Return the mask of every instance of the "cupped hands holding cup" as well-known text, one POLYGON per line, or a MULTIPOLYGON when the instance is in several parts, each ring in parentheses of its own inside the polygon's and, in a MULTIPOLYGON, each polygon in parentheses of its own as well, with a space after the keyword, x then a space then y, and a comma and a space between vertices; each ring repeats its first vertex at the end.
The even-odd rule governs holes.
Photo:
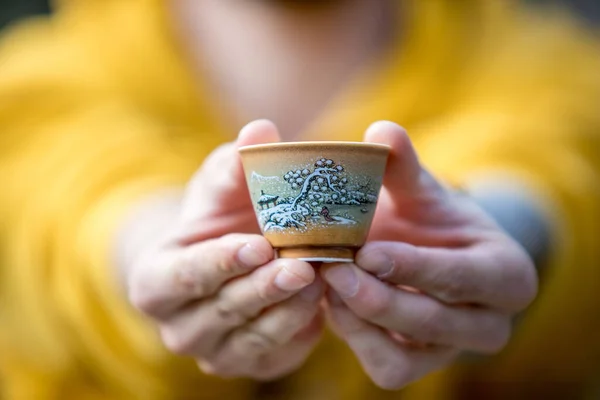
MULTIPOLYGON (((317 270, 306 260, 277 257, 273 246, 261 233, 255 214, 257 207, 249 195, 238 148, 280 141, 277 129, 270 121, 258 120, 243 128, 236 143, 227 144, 213 151, 189 183, 182 204, 175 210, 179 223, 159 240, 143 247, 123 265, 130 302, 157 322, 165 346, 175 353, 193 357, 204 372, 226 377, 277 378, 299 368, 318 342, 326 321, 341 339, 347 343, 373 381, 382 388, 399 388, 450 363, 463 350, 494 354, 505 346, 510 336, 512 316, 526 308, 537 292, 537 278, 533 263, 520 245, 513 240, 468 196, 445 187, 423 168, 405 130, 392 122, 376 122, 365 132, 365 142, 389 146, 390 151, 367 243, 357 251, 352 262, 322 264, 317 270)), ((326 215, 305 213, 305 218, 322 218, 326 215)))

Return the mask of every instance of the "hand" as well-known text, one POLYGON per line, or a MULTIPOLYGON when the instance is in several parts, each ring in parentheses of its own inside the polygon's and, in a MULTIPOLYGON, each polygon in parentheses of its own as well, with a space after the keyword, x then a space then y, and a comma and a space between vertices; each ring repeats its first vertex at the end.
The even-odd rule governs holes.
POLYGON ((430 372, 449 364, 461 350, 467 350, 484 353, 496 353, 504 347, 510 337, 512 316, 526 307, 534 298, 537 288, 537 278, 533 264, 523 249, 509 237, 467 196, 447 190, 422 168, 406 133, 400 126, 387 122, 373 124, 365 136, 365 141, 389 144, 392 150, 369 241, 358 253, 354 264, 333 265, 320 270, 328 285, 328 312, 335 331, 345 339, 375 383, 384 388, 400 388, 430 372))
POLYGON ((228 144, 214 151, 190 182, 185 195, 178 225, 164 240, 144 251, 127 274, 129 297, 133 305, 157 321, 165 346, 174 353, 194 357, 204 372, 225 377, 250 377, 258 379, 271 379, 290 372, 299 367, 318 340, 322 326, 319 303, 324 291, 324 285, 310 264, 292 259, 274 259, 274 251, 266 239, 260 235, 237 151, 238 146, 280 140, 273 123, 258 120, 242 130, 236 144, 228 144))

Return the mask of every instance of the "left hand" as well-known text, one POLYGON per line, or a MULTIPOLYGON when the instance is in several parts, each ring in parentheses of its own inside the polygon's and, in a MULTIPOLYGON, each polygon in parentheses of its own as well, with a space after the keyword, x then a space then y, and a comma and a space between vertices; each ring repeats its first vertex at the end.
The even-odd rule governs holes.
POLYGON ((392 147, 383 187, 368 243, 358 252, 354 264, 324 265, 320 272, 328 285, 328 313, 334 329, 348 344, 357 356, 366 372, 379 387, 396 389, 448 364, 463 350, 494 354, 505 346, 510 336, 512 316, 527 307, 537 293, 537 276, 532 262, 521 246, 504 233, 488 215, 466 196, 449 190, 436 181, 420 164, 406 132, 395 123, 380 122, 370 126, 364 141, 388 144, 392 147))

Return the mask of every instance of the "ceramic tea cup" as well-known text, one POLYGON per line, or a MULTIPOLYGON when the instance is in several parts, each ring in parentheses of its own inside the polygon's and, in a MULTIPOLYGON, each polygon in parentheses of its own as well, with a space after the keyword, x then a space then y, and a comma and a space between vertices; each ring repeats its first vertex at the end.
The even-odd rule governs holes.
POLYGON ((246 146, 239 148, 251 197, 262 233, 277 251, 279 257, 322 262, 352 262, 356 251, 365 243, 374 214, 390 149, 387 145, 358 142, 286 142, 246 146))

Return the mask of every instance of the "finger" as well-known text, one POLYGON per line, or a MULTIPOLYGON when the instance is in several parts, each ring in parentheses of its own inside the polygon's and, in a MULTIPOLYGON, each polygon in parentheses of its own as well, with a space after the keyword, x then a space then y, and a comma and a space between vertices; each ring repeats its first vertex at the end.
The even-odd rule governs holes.
MULTIPOLYGON (((242 128, 235 143, 228 143, 219 147, 208 156, 201 167, 191 180, 186 191, 185 200, 182 207, 182 213, 179 230, 182 240, 190 236, 196 236, 204 230, 214 231, 214 227, 210 229, 206 226, 207 220, 209 224, 212 217, 225 217, 248 209, 250 201, 240 157, 238 153, 238 148, 247 145, 276 142, 280 141, 280 135, 275 125, 267 120, 256 120, 242 128), (228 206, 227 210, 222 209, 224 204, 228 206)), ((252 212, 247 214, 254 218, 252 212)))
POLYGON ((305 327, 287 343, 275 349, 268 354, 264 354, 252 360, 252 367, 242 370, 237 365, 221 364, 206 360, 199 360, 198 364, 201 370, 208 374, 231 378, 242 377, 248 377, 260 380, 272 380, 289 374, 295 371, 305 362, 311 351, 319 341, 323 328, 323 320, 322 316, 319 312, 309 324, 305 327))
POLYGON ((178 247, 164 253, 161 259, 146 260, 136 266, 132 272, 129 287, 130 299, 133 305, 147 314, 160 319, 168 316, 179 308, 193 300, 210 296, 215 293, 222 284, 232 278, 249 273, 254 269, 269 262, 274 256, 274 251, 267 240, 259 235, 230 234, 217 239, 208 240, 182 248, 178 247))
POLYGON ((415 287, 446 303, 453 304, 475 303, 510 312, 516 312, 525 308, 535 297, 537 282, 534 265, 522 251, 507 251, 508 243, 481 244, 475 247, 463 249, 455 249, 420 247, 398 242, 369 242, 356 255, 356 265, 368 272, 389 283, 415 287))
POLYGON ((389 145, 391 149, 384 179, 384 188, 396 202, 408 202, 416 200, 423 201, 432 201, 437 199, 445 193, 442 187, 421 165, 416 152, 404 128, 392 122, 386 121, 380 121, 371 125, 367 130, 364 138, 365 142, 379 143, 389 145))
POLYGON ((485 353, 496 353, 505 346, 510 335, 510 320, 506 315, 483 308, 451 307, 423 294, 405 291, 382 282, 351 264, 339 264, 324 269, 323 274, 326 281, 340 296, 348 307, 357 315, 374 324, 411 337, 420 342, 456 347, 462 349, 485 353))
POLYGON ((346 341, 359 360, 365 371, 378 386, 385 389, 399 389, 417 380, 423 376, 448 364, 457 354, 456 350, 443 347, 438 347, 419 349, 403 346, 381 329, 356 316, 333 291, 328 291, 328 310, 329 318, 337 333, 346 341))
POLYGON ((280 142, 281 138, 279 132, 276 126, 272 121, 264 119, 259 119, 249 123, 241 129, 236 142, 236 147, 239 148, 239 147, 257 144, 280 142))
POLYGON ((314 281, 315 275, 313 268, 307 263, 293 259, 277 259, 246 276, 236 279, 223 286, 216 296, 193 305, 177 314, 166 322, 161 330, 163 340, 169 349, 175 353, 194 356, 199 358, 212 356, 216 351, 227 335, 254 319, 264 310, 289 298, 314 281))
POLYGON ((291 341, 270 353, 263 356, 259 359, 256 374, 250 375, 258 379, 265 380, 269 380, 281 377, 289 374, 297 370, 306 360, 319 341, 323 332, 324 320, 322 313, 318 312, 310 323, 302 329, 293 337, 291 341))
POLYGON ((270 353, 287 343, 313 320, 320 308, 319 302, 324 292, 324 285, 321 279, 318 279, 310 285, 302 290, 295 296, 271 308, 255 320, 235 330, 225 338, 218 351, 211 360, 213 365, 225 370, 236 371, 240 373, 248 373, 257 367, 257 362, 262 356, 270 353))

